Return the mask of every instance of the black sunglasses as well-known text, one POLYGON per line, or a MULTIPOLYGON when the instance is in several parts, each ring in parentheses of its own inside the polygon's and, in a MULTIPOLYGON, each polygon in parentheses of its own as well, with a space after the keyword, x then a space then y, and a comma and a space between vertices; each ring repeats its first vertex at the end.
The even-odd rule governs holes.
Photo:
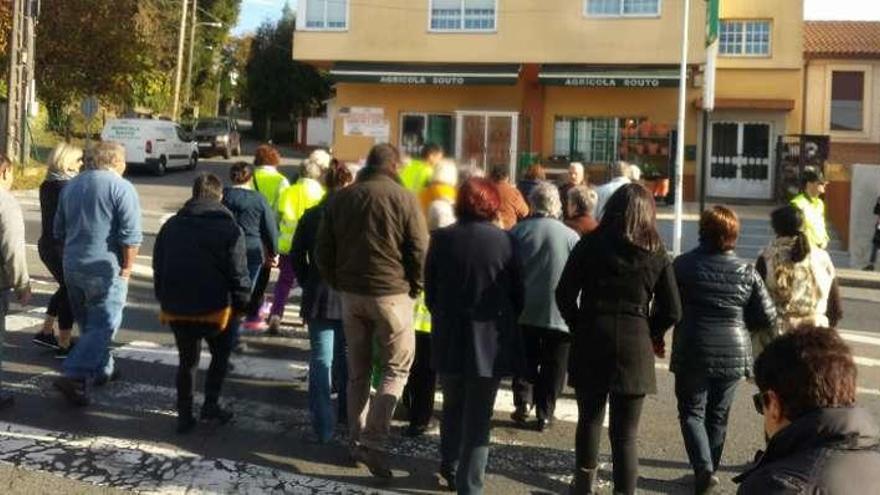
POLYGON ((758 414, 763 415, 764 413, 764 407, 766 403, 766 399, 767 393, 765 392, 758 392, 753 395, 753 400, 754 406, 758 414))

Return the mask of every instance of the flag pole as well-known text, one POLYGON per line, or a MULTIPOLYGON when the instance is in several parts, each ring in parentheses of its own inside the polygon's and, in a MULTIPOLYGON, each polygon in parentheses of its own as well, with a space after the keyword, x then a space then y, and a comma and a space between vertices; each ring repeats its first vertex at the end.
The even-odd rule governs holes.
POLYGON ((687 69, 689 38, 689 22, 690 0, 683 0, 683 15, 682 40, 679 85, 678 117, 677 132, 675 184, 675 202, 673 236, 673 254, 677 256, 682 252, 683 192, 683 179, 685 136, 686 101, 687 95, 687 69))

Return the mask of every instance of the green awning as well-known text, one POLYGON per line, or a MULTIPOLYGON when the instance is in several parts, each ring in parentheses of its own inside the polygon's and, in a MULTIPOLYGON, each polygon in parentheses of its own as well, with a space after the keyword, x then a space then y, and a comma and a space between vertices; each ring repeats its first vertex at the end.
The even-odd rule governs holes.
POLYGON ((391 64, 369 63, 340 62, 335 64, 329 72, 334 82, 346 82, 400 85, 433 86, 492 85, 514 85, 518 82, 520 66, 507 64, 482 65, 462 64, 434 64, 430 65, 412 64, 391 64))
POLYGON ((679 71, 670 67, 624 67, 602 66, 554 65, 543 65, 539 74, 539 79, 542 84, 548 85, 574 87, 603 88, 647 89, 679 87, 679 71))

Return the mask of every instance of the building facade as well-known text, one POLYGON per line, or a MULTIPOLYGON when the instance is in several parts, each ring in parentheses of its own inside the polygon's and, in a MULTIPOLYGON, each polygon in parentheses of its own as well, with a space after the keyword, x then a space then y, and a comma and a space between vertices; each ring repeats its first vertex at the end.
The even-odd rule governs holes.
MULTIPOLYGON (((562 165, 571 160, 590 164, 594 180, 603 180, 602 170, 618 158, 639 164, 649 174, 670 175, 680 82, 687 85, 685 197, 695 198, 698 174, 702 70, 705 60, 705 2, 692 0, 687 81, 679 81, 683 0, 377 0, 367 3, 344 0, 301 0, 293 57, 329 71, 335 82, 337 114, 333 116, 334 152, 343 161, 361 160, 374 143, 387 140, 414 154, 425 141, 439 143, 464 166, 484 169, 506 165, 515 174, 534 159, 562 165)), ((778 135, 800 132, 802 93, 802 0, 722 0, 721 56, 718 63, 716 110, 709 119, 709 148, 712 153, 706 187, 711 197, 771 199, 774 177, 774 144, 778 135)))
POLYGON ((880 164, 880 22, 833 21, 805 22, 805 103, 805 133, 828 135, 831 141, 829 162, 847 166, 858 163, 869 164, 880 164))

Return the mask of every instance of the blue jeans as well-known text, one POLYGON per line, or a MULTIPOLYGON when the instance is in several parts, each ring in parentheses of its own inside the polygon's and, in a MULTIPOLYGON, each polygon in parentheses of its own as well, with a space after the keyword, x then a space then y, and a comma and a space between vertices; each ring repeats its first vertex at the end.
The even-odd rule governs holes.
POLYGON ((110 378, 114 369, 114 362, 110 349, 110 345, 121 324, 128 287, 128 281, 120 277, 108 278, 91 275, 73 270, 67 270, 65 274, 72 313, 81 333, 81 337, 63 363, 63 370, 66 377, 91 381, 102 375, 110 378))
POLYGON ((718 470, 724 446, 729 413, 735 394, 739 379, 705 377, 698 373, 678 373, 675 377, 675 391, 678 403, 680 425, 690 463, 695 473, 706 472, 714 472, 718 470))
POLYGON ((310 355, 308 397, 311 416, 314 430, 320 442, 330 441, 334 431, 336 417, 345 418, 347 409, 346 393, 347 389, 347 368, 344 336, 342 322, 337 320, 310 319, 307 323, 310 340, 310 355), (334 418, 331 398, 334 372, 336 371, 338 399, 337 413, 334 418))
POLYGON ((458 493, 462 495, 478 495, 483 493, 485 474, 489 451, 491 423, 499 381, 495 378, 467 377, 459 375, 439 375, 443 396, 440 448, 441 454, 441 471, 455 473, 458 493))

